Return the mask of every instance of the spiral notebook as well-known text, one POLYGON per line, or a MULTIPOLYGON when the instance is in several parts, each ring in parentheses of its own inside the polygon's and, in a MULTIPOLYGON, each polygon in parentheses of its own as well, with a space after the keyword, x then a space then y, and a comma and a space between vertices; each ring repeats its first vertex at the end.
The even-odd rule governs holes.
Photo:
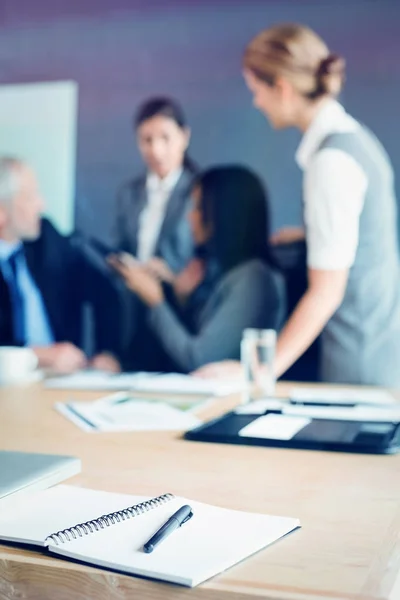
POLYGON ((0 516, 0 540, 45 547, 49 552, 96 566, 113 569, 124 573, 162 580, 192 587, 229 568, 284 536, 300 526, 297 519, 236 511, 200 503, 167 493, 151 499, 60 485, 45 491, 37 492, 0 516), (143 545, 181 506, 189 503, 193 512, 193 517, 164 541, 150 554, 143 552, 143 545))

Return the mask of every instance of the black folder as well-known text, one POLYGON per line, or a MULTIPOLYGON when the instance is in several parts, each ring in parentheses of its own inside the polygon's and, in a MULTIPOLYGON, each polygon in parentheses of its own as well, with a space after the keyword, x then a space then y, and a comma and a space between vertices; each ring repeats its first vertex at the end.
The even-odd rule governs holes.
POLYGON ((289 439, 279 439, 263 437, 245 437, 239 434, 243 428, 261 417, 271 414, 280 414, 283 419, 291 417, 277 411, 267 410, 262 414, 237 414, 233 411, 185 433, 184 438, 188 440, 212 443, 222 443, 312 450, 383 454, 393 454, 400 451, 400 421, 392 421, 388 416, 388 421, 360 421, 313 418, 289 439))

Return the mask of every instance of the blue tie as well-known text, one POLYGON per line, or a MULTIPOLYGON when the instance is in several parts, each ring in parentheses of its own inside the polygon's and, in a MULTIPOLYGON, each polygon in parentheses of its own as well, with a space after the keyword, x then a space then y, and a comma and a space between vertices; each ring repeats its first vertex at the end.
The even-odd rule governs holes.
POLYGON ((21 247, 9 257, 8 262, 10 269, 10 276, 8 281, 12 306, 13 328, 14 338, 16 345, 24 345, 26 342, 25 319, 25 311, 24 298, 18 282, 19 261, 23 258, 23 251, 21 247))

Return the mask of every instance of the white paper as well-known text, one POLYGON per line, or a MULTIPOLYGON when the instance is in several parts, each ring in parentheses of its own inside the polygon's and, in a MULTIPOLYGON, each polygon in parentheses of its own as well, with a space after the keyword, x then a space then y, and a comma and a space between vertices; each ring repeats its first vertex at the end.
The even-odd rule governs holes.
POLYGON ((151 398, 148 397, 144 398, 138 396, 136 391, 129 390, 114 393, 110 395, 103 396, 96 401, 99 405, 103 404, 107 407, 122 403, 129 400, 132 401, 137 401, 139 400, 149 402, 158 403, 162 402, 183 411, 191 412, 195 414, 200 410, 212 404, 213 399, 209 398, 179 395, 168 396, 160 398, 161 397, 151 398))
POLYGON ((126 401, 118 401, 119 394, 107 399, 101 399, 97 401, 85 402, 56 403, 55 408, 79 427, 85 431, 119 431, 172 430, 189 430, 201 423, 191 412, 185 411, 161 402, 156 401, 130 398, 126 401))
POLYGON ((290 440, 301 430, 311 422, 311 418, 274 414, 267 414, 255 420, 239 431, 239 435, 243 437, 249 437, 270 439, 283 440, 290 440))
POLYGON ((57 403, 54 405, 57 412, 58 412, 69 420, 76 425, 82 430, 88 432, 92 432, 97 430, 93 423, 86 421, 79 412, 77 413, 73 410, 71 410, 71 407, 66 404, 62 403, 57 403))
POLYGON ((143 377, 142 380, 134 382, 137 390, 158 393, 169 393, 201 395, 216 395, 220 396, 234 393, 242 389, 243 383, 241 379, 204 379, 191 376, 171 373, 171 374, 160 375, 151 377, 143 377))
POLYGON ((235 414, 245 415, 249 415, 264 414, 268 410, 281 410, 285 404, 281 399, 275 398, 270 398, 268 399, 262 399, 248 402, 248 403, 238 406, 235 410, 235 414))
POLYGON ((240 391, 243 387, 243 381, 239 379, 230 379, 208 380, 186 375, 177 374, 137 373, 131 373, 113 374, 95 371, 83 371, 71 375, 51 378, 45 382, 46 388, 73 390, 131 390, 154 393, 209 396, 213 395, 220 396, 228 395, 240 391))
POLYGON ((114 374, 93 370, 79 372, 69 375, 48 378, 45 383, 46 387, 52 389, 79 390, 128 390, 135 386, 136 379, 149 375, 138 373, 130 373, 114 374))
POLYGON ((396 406, 392 407, 386 406, 379 407, 362 405, 353 407, 341 407, 301 406, 292 406, 285 406, 283 410, 285 415, 302 416, 317 419, 356 421, 362 422, 366 421, 387 422, 396 422, 400 421, 400 406, 396 406))
POLYGON ((346 387, 332 389, 325 386, 316 386, 312 387, 296 387, 291 389, 290 394, 290 399, 294 400, 312 402, 321 402, 338 403, 342 404, 346 403, 353 404, 396 404, 397 402, 393 395, 383 390, 376 390, 357 388, 352 388, 346 387))

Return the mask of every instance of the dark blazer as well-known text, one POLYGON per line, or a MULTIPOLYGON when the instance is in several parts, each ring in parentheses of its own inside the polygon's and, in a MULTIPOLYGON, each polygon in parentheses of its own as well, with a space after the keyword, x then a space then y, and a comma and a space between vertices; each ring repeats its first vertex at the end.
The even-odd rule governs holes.
MULTIPOLYGON (((191 185, 194 175, 191 171, 185 169, 172 192, 168 202, 165 218, 161 228, 155 251, 155 255, 164 259, 173 271, 178 272, 183 269, 192 257, 194 252, 194 245, 187 215, 190 205, 190 195, 191 185)), ((113 237, 113 246, 136 256, 137 251, 139 218, 147 202, 146 174, 124 184, 119 191, 117 198, 117 211, 116 224, 113 237)))
MULTIPOLYGON (((86 303, 92 306, 94 319, 94 352, 108 351, 118 354, 120 327, 118 320, 118 296, 110 280, 93 266, 73 243, 71 239, 60 234, 48 220, 43 219, 41 234, 37 240, 24 243, 26 262, 31 275, 41 293, 55 340, 57 342, 68 341, 82 348, 84 335, 84 312, 83 308, 86 303)), ((0 271, 0 345, 14 345, 9 290, 0 271)))
POLYGON ((211 292, 207 301, 193 316, 194 330, 190 331, 167 302, 150 309, 150 326, 163 347, 178 369, 184 372, 190 372, 209 362, 240 358, 240 344, 244 328, 271 328, 277 330, 282 324, 285 308, 285 297, 282 277, 266 264, 258 260, 251 260, 238 266, 222 276, 211 292))

